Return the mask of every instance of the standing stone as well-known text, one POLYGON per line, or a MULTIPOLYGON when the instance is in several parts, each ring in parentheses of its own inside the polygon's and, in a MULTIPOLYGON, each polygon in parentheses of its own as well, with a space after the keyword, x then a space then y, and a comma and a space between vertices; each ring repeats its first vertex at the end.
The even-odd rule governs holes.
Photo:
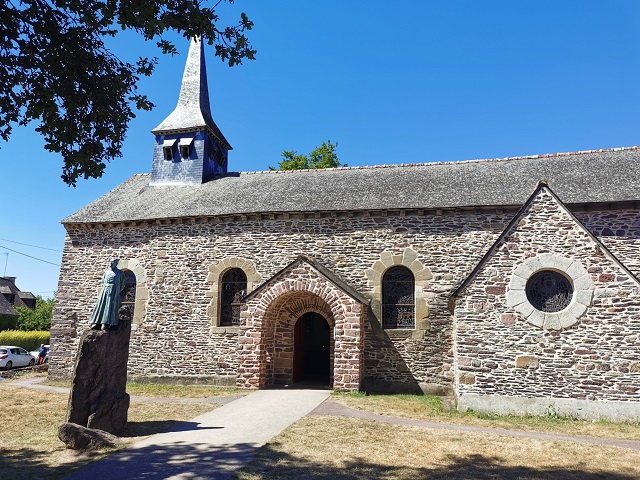
POLYGON ((121 318, 117 329, 102 331, 88 329, 82 334, 76 359, 67 413, 66 422, 73 423, 92 429, 98 429, 117 435, 123 430, 126 424, 130 399, 126 391, 127 367, 131 326, 130 318, 121 318))

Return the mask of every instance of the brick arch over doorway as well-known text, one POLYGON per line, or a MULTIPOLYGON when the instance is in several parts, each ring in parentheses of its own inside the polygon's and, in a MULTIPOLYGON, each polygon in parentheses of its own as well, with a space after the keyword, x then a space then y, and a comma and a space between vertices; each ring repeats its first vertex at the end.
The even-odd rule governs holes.
POLYGON ((349 291, 349 287, 343 284, 324 268, 320 268, 304 257, 300 257, 248 296, 241 317, 239 344, 237 385, 242 388, 261 388, 274 383, 275 379, 286 381, 291 378, 293 357, 293 327, 298 318, 308 312, 314 312, 322 315, 333 329, 332 347, 331 351, 333 388, 339 390, 359 390, 363 364, 363 326, 368 307, 363 299, 349 291))
MULTIPOLYGON (((297 321, 307 313, 317 313, 323 317, 333 330, 335 323, 333 313, 327 302, 317 295, 309 292, 294 291, 284 295, 278 303, 283 306, 278 311, 276 304, 269 314, 274 316, 269 323, 275 326, 272 337, 269 341, 273 354, 271 365, 273 381, 278 384, 287 384, 292 383, 294 355, 294 332, 297 321)), ((330 341, 330 364, 333 365, 333 356, 335 345, 335 339, 332 334, 330 341)), ((333 375, 331 370, 330 379, 332 385, 333 375)), ((269 377, 269 364, 268 366, 267 377, 269 377)))

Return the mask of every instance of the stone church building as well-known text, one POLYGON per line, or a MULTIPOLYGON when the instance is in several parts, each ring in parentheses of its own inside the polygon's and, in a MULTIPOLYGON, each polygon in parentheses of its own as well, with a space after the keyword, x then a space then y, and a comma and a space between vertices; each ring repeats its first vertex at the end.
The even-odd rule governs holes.
POLYGON ((337 389, 373 392, 420 392, 454 395, 459 408, 501 412, 559 413, 587 418, 640 419, 640 151, 638 147, 490 160, 310 170, 235 173, 228 169, 228 151, 232 148, 211 116, 202 44, 191 43, 177 107, 155 130, 151 174, 139 174, 63 220, 66 236, 51 337, 50 376, 70 377, 80 334, 86 328, 100 288, 103 271, 115 258, 128 278, 122 315, 132 322, 128 376, 133 379, 260 388, 311 381, 337 389))

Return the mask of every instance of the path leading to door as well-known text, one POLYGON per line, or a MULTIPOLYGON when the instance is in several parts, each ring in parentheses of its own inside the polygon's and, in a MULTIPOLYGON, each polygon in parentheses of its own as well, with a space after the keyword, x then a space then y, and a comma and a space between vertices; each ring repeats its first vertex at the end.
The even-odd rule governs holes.
POLYGON ((142 478, 146 480, 167 479, 226 479, 251 460, 257 448, 321 404, 331 393, 326 390, 298 390, 282 389, 256 391, 183 424, 181 428, 170 432, 154 435, 102 460, 95 462, 67 477, 71 480, 107 478, 111 480, 142 478))

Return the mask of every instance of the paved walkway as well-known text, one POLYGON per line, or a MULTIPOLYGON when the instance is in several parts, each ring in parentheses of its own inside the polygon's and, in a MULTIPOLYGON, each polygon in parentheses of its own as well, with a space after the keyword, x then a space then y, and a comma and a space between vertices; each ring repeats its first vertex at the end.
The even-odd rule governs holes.
POLYGON ((125 480, 134 479, 156 480, 163 479, 206 479, 217 480, 226 479, 250 461, 257 449, 294 422, 309 413, 327 398, 331 392, 324 390, 298 390, 280 389, 257 391, 226 404, 221 407, 182 424, 179 428, 170 432, 154 435, 110 456, 87 466, 66 478, 70 480, 93 479, 125 480))

